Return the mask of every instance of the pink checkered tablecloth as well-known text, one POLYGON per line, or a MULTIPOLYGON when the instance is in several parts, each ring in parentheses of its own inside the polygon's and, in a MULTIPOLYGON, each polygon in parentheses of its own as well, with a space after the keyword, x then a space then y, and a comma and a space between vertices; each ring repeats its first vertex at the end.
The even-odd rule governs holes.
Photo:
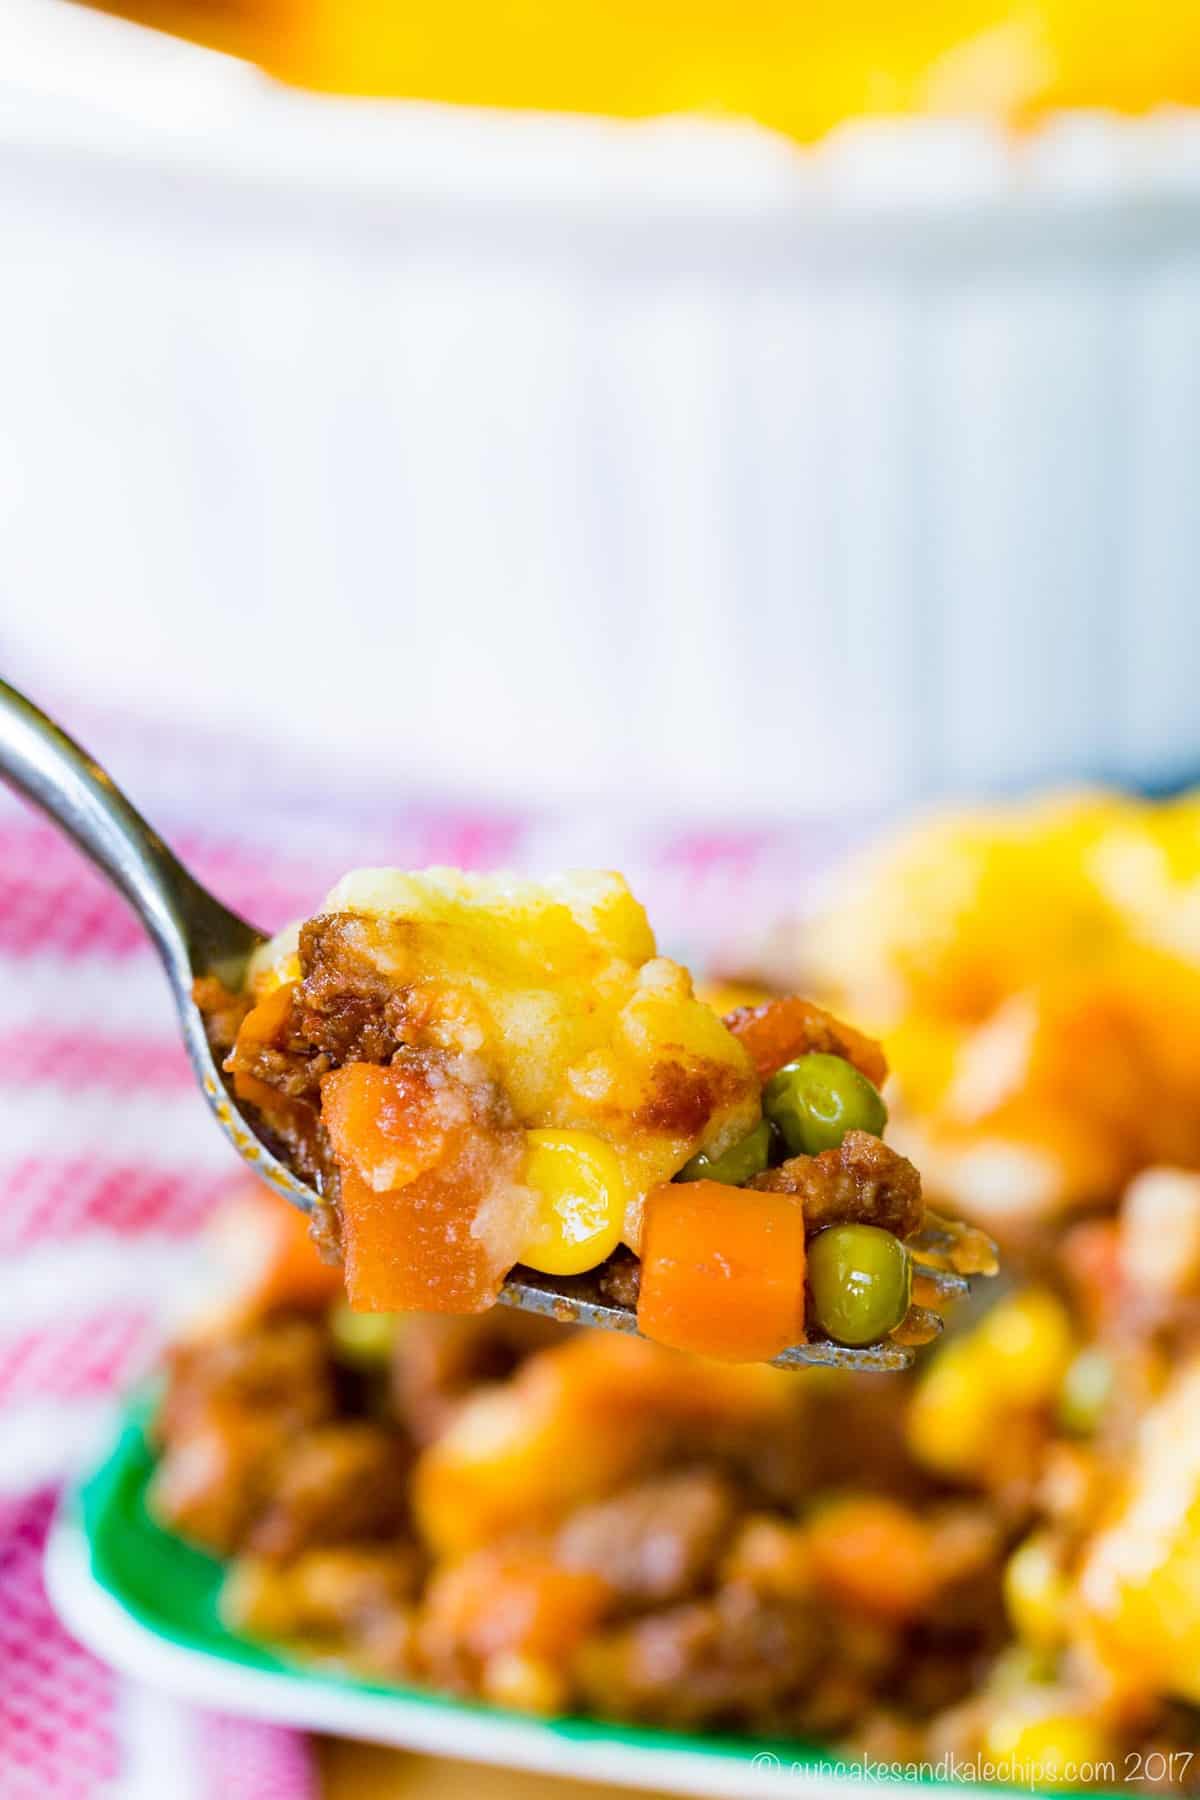
MULTIPOLYGON (((0 1264, 4 1271, 0 1332, 0 1791, 4 1799, 176 1794, 182 1757, 195 1800, 300 1800, 316 1791, 305 1740, 282 1728, 207 1715, 138 1688, 95 1661, 55 1620, 42 1585, 41 1552, 59 1488, 102 1440, 116 1394, 151 1364, 189 1261, 186 1247, 239 1167, 194 1090, 158 965, 132 914, 52 828, 0 790, 0 1264)), ((354 864, 550 867, 622 866, 651 910, 664 948, 699 957, 730 933, 793 904, 806 876, 839 846, 837 833, 668 824, 613 807, 566 819, 417 797, 417 784, 341 781, 246 746, 197 741, 65 707, 60 716, 108 765, 202 879, 238 910, 269 929, 311 909, 337 877, 354 864)))

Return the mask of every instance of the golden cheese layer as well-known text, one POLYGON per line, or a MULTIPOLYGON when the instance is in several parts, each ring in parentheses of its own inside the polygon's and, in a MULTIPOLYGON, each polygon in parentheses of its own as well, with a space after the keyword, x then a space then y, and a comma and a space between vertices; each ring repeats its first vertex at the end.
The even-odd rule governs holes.
MULTIPOLYGON (((719 1151, 750 1129, 760 1117, 760 1086, 746 1053, 710 1007, 696 998, 688 971, 658 954, 645 913, 620 874, 581 870, 540 881, 436 868, 413 873, 376 868, 349 873, 329 894, 321 912, 341 919, 343 942, 404 999, 405 1041, 475 1058, 505 1093, 521 1126, 584 1130, 602 1138, 618 1156, 626 1188, 625 1239, 638 1247, 643 1197, 653 1185, 670 1177, 700 1148, 719 1151)), ((251 978, 259 991, 292 974, 296 932, 275 939, 257 957, 251 978)))

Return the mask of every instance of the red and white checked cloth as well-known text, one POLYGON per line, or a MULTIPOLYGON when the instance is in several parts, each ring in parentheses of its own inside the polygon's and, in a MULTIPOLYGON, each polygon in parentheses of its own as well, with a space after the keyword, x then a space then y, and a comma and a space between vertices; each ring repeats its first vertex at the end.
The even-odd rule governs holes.
MULTIPOLYGON (((123 1680, 74 1643, 52 1615, 41 1580, 42 1549, 58 1488, 100 1437, 117 1393, 151 1363, 190 1259, 186 1247, 239 1167, 195 1091, 157 963, 133 915, 50 826, 0 792, 0 1347, 0 1793, 4 1799, 189 1796, 189 1800, 307 1800, 316 1780, 303 1737, 284 1729, 195 1712, 123 1680)), ((665 948, 698 955, 728 933, 794 904, 802 880, 838 846, 828 830, 778 834, 743 828, 674 828, 615 810, 564 820, 423 801, 353 782, 340 794, 329 780, 247 750, 140 729, 72 708, 62 717, 122 781, 205 883, 254 922, 273 929, 311 909, 344 869, 360 864, 624 868, 649 907, 665 948)))

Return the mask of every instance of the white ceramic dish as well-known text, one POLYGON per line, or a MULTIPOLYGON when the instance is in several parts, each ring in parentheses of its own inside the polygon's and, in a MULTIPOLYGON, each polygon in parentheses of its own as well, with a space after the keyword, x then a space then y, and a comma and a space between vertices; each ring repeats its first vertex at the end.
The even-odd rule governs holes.
POLYGON ((308 747, 321 756, 356 750, 476 793, 629 793, 679 806, 819 814, 1069 774, 1167 781, 1200 768, 1200 634, 1194 627, 1200 580, 1200 122, 1180 115, 1127 124, 1079 116, 1015 146, 996 132, 938 125, 846 130, 810 153, 752 129, 680 122, 635 126, 323 99, 277 89, 246 68, 67 5, 11 0, 0 23, 0 181, 5 197, 5 278, 0 287, 0 639, 33 678, 210 723, 250 720, 288 736, 302 692, 308 747))

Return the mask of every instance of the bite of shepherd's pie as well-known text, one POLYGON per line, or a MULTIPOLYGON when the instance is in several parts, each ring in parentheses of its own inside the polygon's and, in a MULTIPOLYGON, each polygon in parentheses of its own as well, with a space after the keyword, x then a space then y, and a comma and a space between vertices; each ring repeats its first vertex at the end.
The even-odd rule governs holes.
POLYGON ((491 1304, 514 1264, 565 1277, 604 1265, 623 1244, 639 1258, 633 1282, 642 1329, 672 1344, 729 1356, 768 1357, 805 1338, 807 1293, 818 1327, 848 1343, 876 1341, 907 1316, 911 1283, 904 1244, 924 1215, 916 1170, 882 1142, 884 1060, 878 1044, 796 997, 721 1017, 695 994, 688 971, 658 953, 645 913, 619 874, 582 870, 539 881, 434 868, 414 873, 366 869, 344 877, 316 916, 265 944, 253 959, 241 997, 208 988, 198 994, 240 1102, 254 1109, 295 1167, 326 1199, 337 1224, 351 1302, 360 1309, 477 1311, 491 1304), (856 1240, 817 1242, 811 1267, 808 1243, 840 1227, 859 1231, 856 1240), (872 1304, 838 1308, 847 1281, 872 1304))

